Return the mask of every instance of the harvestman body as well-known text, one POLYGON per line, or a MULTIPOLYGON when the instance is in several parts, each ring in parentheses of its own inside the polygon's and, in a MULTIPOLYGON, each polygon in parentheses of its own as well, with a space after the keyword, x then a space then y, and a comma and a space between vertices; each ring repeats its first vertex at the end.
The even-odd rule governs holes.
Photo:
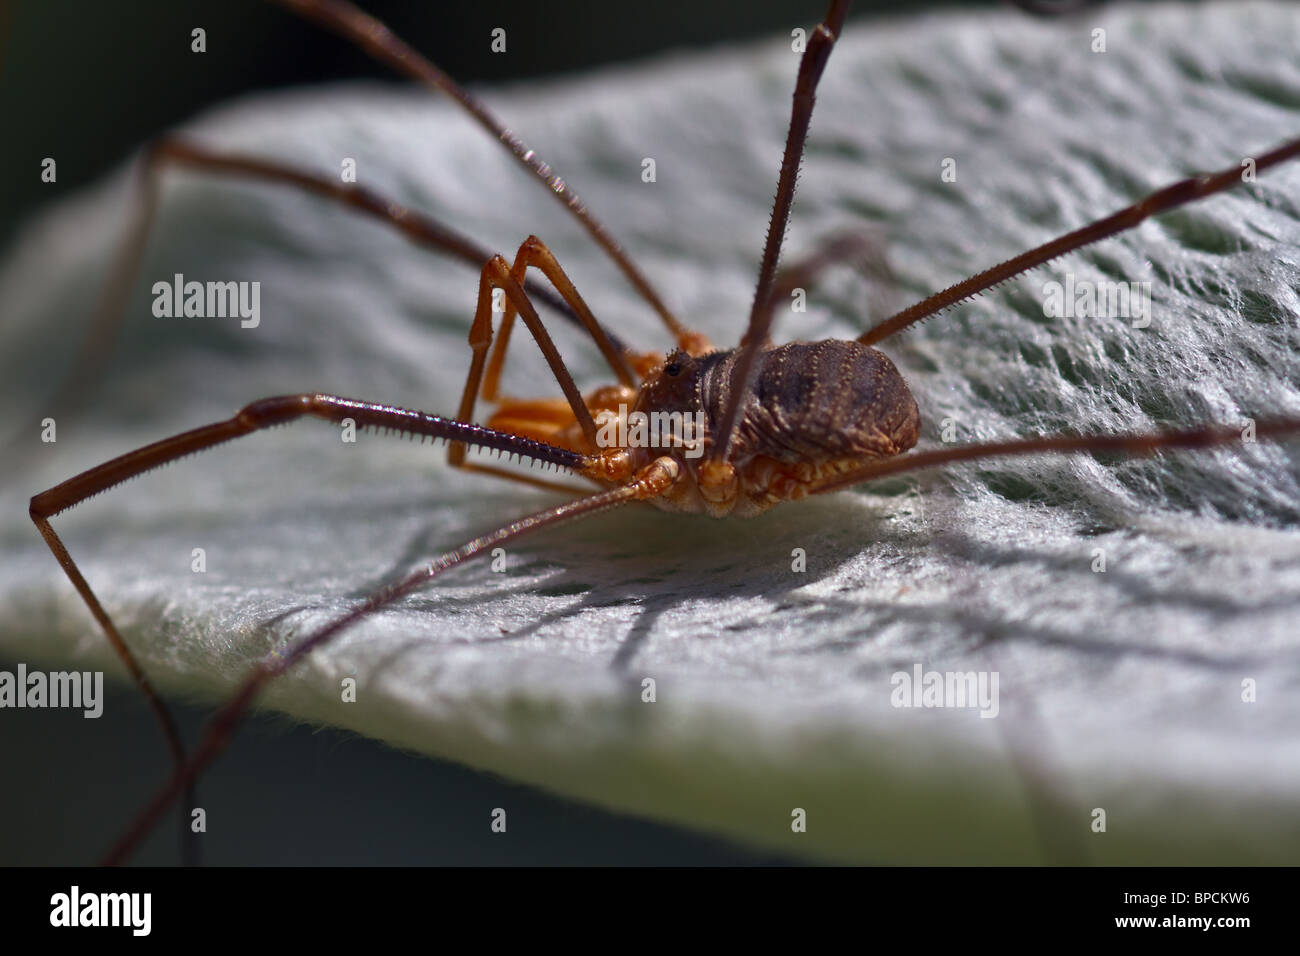
MULTIPOLYGON (((219 154, 187 141, 164 140, 151 147, 144 166, 144 199, 93 323, 90 344, 112 333, 148 233, 160 168, 172 164, 284 183, 346 204, 405 233, 414 241, 482 268, 478 300, 469 338, 473 358, 455 418, 321 394, 283 395, 250 403, 230 419, 167 438, 97 466, 31 499, 31 518, 157 714, 176 765, 172 778, 105 857, 111 863, 123 860, 224 746, 265 685, 358 619, 423 587, 432 577, 528 532, 639 500, 664 509, 722 517, 756 515, 782 502, 844 488, 881 476, 957 461, 1024 454, 1113 451, 1142 456, 1167 448, 1200 448, 1241 441, 1238 428, 1208 427, 1143 435, 1061 435, 911 453, 921 429, 917 406, 895 365, 873 345, 913 324, 1051 259, 1135 226, 1147 218, 1229 188, 1241 182, 1241 165, 1177 182, 1114 214, 984 271, 893 316, 853 341, 798 342, 774 347, 769 336, 776 305, 794 288, 811 284, 826 267, 863 257, 862 236, 835 236, 809 258, 777 271, 817 85, 847 12, 848 0, 833 0, 801 59, 777 193, 746 334, 735 349, 719 350, 680 322, 577 195, 540 159, 452 80, 372 19, 343 0, 277 0, 358 45, 382 62, 452 97, 538 177, 603 247, 677 341, 669 356, 632 351, 600 325, 543 242, 529 236, 511 264, 443 224, 359 187, 256 158, 219 154), (567 470, 601 489, 485 533, 371 595, 359 605, 258 666, 212 720, 192 755, 187 756, 171 716, 51 525, 51 517, 133 476, 229 440, 306 416, 447 440, 450 465, 571 492, 573 487, 466 461, 467 446, 503 452, 567 470), (622 407, 645 413, 681 413, 703 422, 703 452, 599 441, 597 419, 622 407), (498 385, 515 317, 522 321, 546 358, 564 396, 561 400, 501 400, 498 385), (618 382, 581 395, 533 305, 541 301, 589 333, 618 382), (504 295, 506 309, 495 337, 492 326, 495 289, 504 295), (495 406, 485 426, 473 422, 480 397, 495 406), (555 291, 535 283, 528 269, 540 270, 555 291)), ((1253 158, 1259 172, 1300 156, 1300 138, 1253 158)), ((1257 422, 1256 437, 1275 440, 1300 433, 1300 419, 1257 422)))

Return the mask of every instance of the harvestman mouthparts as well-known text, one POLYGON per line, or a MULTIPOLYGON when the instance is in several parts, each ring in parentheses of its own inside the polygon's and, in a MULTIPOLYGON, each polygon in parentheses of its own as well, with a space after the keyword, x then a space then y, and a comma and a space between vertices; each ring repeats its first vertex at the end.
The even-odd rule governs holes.
MULTIPOLYGON (((230 419, 172 436, 108 461, 33 497, 30 517, 158 717, 175 765, 173 775, 106 855, 104 863, 121 863, 220 752, 265 685, 359 619, 402 598, 486 550, 547 527, 640 500, 668 510, 717 516, 758 514, 782 502, 841 489, 880 477, 954 462, 1043 453, 1119 452, 1140 457, 1166 449, 1214 447, 1241 441, 1240 429, 1215 426, 1137 435, 1060 435, 908 453, 920 437, 917 405, 892 360, 872 347, 897 332, 1049 260, 1131 228, 1148 218, 1228 189, 1242 181, 1240 165, 1176 182, 1121 210, 986 270, 898 313, 852 341, 795 342, 775 347, 770 338, 777 302, 792 288, 812 284, 826 268, 861 257, 862 237, 834 236, 810 257, 777 272, 818 83, 848 11, 848 0, 832 0, 824 20, 812 33, 801 58, 776 196, 746 331, 737 348, 719 350, 680 321, 570 186, 454 81, 372 18, 343 0, 278 0, 282 5, 350 41, 393 69, 451 97, 538 179, 588 231, 660 319, 677 346, 668 356, 634 351, 604 330, 545 244, 530 235, 510 263, 440 222, 359 187, 254 157, 219 154, 195 143, 168 138, 155 144, 144 156, 141 201, 94 318, 77 369, 88 372, 97 344, 114 333, 153 218, 159 172, 170 164, 293 186, 375 217, 422 245, 481 268, 477 305, 468 337, 472 359, 455 418, 322 394, 286 395, 252 402, 230 419), (188 757, 172 717, 49 521, 94 494, 183 456, 305 416, 445 440, 450 465, 583 496, 507 524, 430 560, 427 566, 375 592, 347 613, 258 665, 210 722, 188 757), (626 443, 600 447, 596 419, 622 406, 644 413, 679 413, 705 421, 702 456, 626 443), (502 399, 498 386, 516 316, 535 340, 563 393, 563 399, 502 399), (589 334, 618 383, 581 394, 532 302, 540 300, 589 334), (583 489, 465 460, 469 446, 505 453, 569 472, 600 490, 583 489), (494 338, 492 324, 495 289, 507 306, 494 338), (473 423, 480 398, 494 407, 485 425, 473 423), (551 288, 534 285, 529 269, 539 270, 551 288)), ((1300 157, 1300 138, 1255 157, 1255 170, 1262 171, 1300 157)), ((1256 438, 1277 440, 1300 434, 1300 418, 1257 422, 1256 438)))

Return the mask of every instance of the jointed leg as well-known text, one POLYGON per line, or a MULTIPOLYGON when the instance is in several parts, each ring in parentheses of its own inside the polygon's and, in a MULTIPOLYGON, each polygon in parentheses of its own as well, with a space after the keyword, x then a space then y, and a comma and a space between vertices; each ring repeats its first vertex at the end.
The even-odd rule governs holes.
MULTIPOLYGON (((545 244, 533 234, 520 245, 510 273, 527 293, 526 276, 528 267, 537 268, 548 279, 591 337, 621 384, 634 389, 638 381, 626 359, 637 357, 625 354, 614 347, 575 287, 545 244)), ((491 355, 482 384, 481 397, 494 403, 499 398, 499 381, 504 365, 506 351, 517 308, 512 301, 507 301, 496 345, 491 355)), ((470 335, 472 347, 482 336, 472 330, 470 335)), ((486 334, 491 338, 490 315, 486 334)), ((470 420, 462 414, 462 420, 470 420)))
MULTIPOLYGON (((827 481, 812 492, 818 494, 834 491, 886 476, 955 462, 1048 453, 1074 453, 1117 452, 1136 457, 1150 456, 1166 448, 1204 448, 1235 444, 1243 441, 1243 429, 1224 426, 1203 426, 1184 430, 1132 435, 1059 435, 1009 441, 973 444, 911 453, 870 463, 854 471, 827 481)), ((1260 440, 1284 440, 1300 434, 1300 419, 1276 419, 1255 423, 1255 437, 1260 440)))
MULTIPOLYGON (((180 166, 291 186, 357 210, 400 231, 416 244, 479 268, 493 253, 440 221, 360 186, 260 158, 216 152, 189 141, 167 138, 154 143, 144 155, 137 179, 130 220, 123 243, 111 264, 87 331, 65 381, 44 414, 57 417, 75 406, 101 372, 124 317, 126 302, 141 264, 157 208, 161 176, 168 166, 180 166)), ((531 280, 524 284, 530 295, 571 321, 590 330, 596 320, 581 320, 552 289, 531 280)), ((596 325, 611 352, 632 355, 623 343, 596 325)))
POLYGON ((32 498, 30 511, 34 520, 50 518, 92 496, 167 463, 257 431, 309 416, 338 423, 350 420, 357 425, 472 444, 533 459, 580 472, 592 463, 589 456, 469 423, 394 406, 364 402, 321 393, 303 393, 266 398, 247 405, 232 418, 175 435, 127 453, 84 472, 32 498))
POLYGON ((793 100, 792 111, 774 205, 743 346, 732 371, 731 398, 721 418, 706 466, 712 468, 725 467, 740 408, 744 407, 751 387, 757 356, 767 340, 773 313, 771 308, 773 287, 781 247, 787 228, 800 166, 815 102, 815 91, 847 13, 848 0, 832 0, 827 14, 810 36, 801 60, 793 100))
POLYGON ((596 219, 572 187, 518 137, 487 110, 485 106, 426 58, 397 37, 379 21, 344 0, 275 0, 280 4, 353 43, 379 62, 452 98, 485 130, 496 139, 560 201, 605 251, 636 290, 657 313, 680 347, 693 354, 702 354, 712 348, 704 336, 685 327, 666 306, 649 282, 603 225, 596 219))
MULTIPOLYGON (((64 544, 49 522, 52 512, 38 507, 34 498, 30 510, 31 518, 56 559, 107 637, 116 654, 125 666, 132 680, 144 696, 162 730, 174 766, 178 772, 185 762, 185 749, 173 715, 156 691, 67 550, 64 544)), ((183 813, 180 821, 182 855, 185 865, 197 864, 199 857, 195 833, 191 830, 188 819, 183 813)), ((190 783, 186 786, 185 805, 192 808, 199 803, 190 783)))
MULTIPOLYGON (((352 208, 400 231, 416 244, 465 263, 477 269, 493 254, 490 250, 435 218, 354 183, 344 183, 337 178, 311 173, 282 163, 244 155, 217 152, 187 140, 168 138, 157 142, 146 156, 145 174, 151 202, 156 202, 157 184, 164 163, 288 185, 352 208)), ((530 283, 525 286, 531 295, 575 324, 582 324, 576 315, 549 289, 537 283, 530 283)), ((624 345, 611 334, 601 330, 616 351, 624 351, 624 345)))
MULTIPOLYGON (((479 396, 494 403, 499 400, 499 383, 515 315, 522 309, 499 278, 504 260, 497 257, 484 269, 476 312, 469 335, 472 357, 456 418, 466 422, 474 420, 475 406, 479 396), (503 318, 493 347, 491 295, 497 287, 507 294, 503 318)), ((543 331, 538 341, 554 371, 559 360, 556 377, 567 398, 565 402, 538 400, 510 401, 500 407, 492 422, 495 427, 553 443, 559 432, 576 421, 581 424, 589 442, 594 448, 594 421, 589 433, 583 420, 592 418, 584 400, 579 397, 581 409, 571 401, 576 389, 557 352, 552 362, 553 345, 543 331)), ((637 379, 623 356, 612 348, 589 308, 545 244, 534 235, 523 241, 507 274, 521 287, 529 266, 541 270, 582 322, 620 381, 620 385, 631 394, 637 379)), ((572 492, 576 489, 503 469, 467 462, 465 445, 453 442, 448 448, 448 462, 454 467, 502 477, 554 490, 572 492)), ((524 322, 538 335, 526 313, 524 322)), ((522 307, 529 305, 525 294, 522 307)))
MULTIPOLYGON (((1111 215, 1055 239, 964 280, 898 313, 859 337, 858 342, 873 345, 922 320, 1052 259, 1132 228, 1149 218, 1228 189, 1243 181, 1243 166, 1238 164, 1213 173, 1187 178, 1150 194, 1137 202, 1111 215)), ((1294 139, 1254 158, 1254 169, 1258 172, 1300 157, 1300 139, 1294 139)))
POLYGON ((107 866, 123 862, 166 811, 169 804, 222 752, 235 728, 244 720, 258 694, 271 680, 293 667, 298 661, 365 616, 419 589, 440 574, 498 546, 535 530, 610 509, 626 503, 656 497, 668 489, 680 473, 676 461, 662 457, 648 465, 627 484, 520 519, 435 558, 427 566, 371 594, 365 601, 293 646, 289 651, 265 658, 250 675, 229 702, 212 718, 194 753, 148 805, 108 853, 104 861, 107 866))
MULTIPOLYGON (((251 433, 308 416, 340 423, 349 419, 362 427, 386 428, 399 432, 465 442, 580 471, 590 463, 587 456, 479 426, 419 412, 321 394, 300 394, 274 397, 251 403, 230 419, 182 433, 134 450, 79 474, 31 498, 29 510, 31 518, 132 675, 158 712, 165 710, 144 677, 143 672, 50 523, 51 518, 81 502, 127 480, 178 459, 251 433)), ((159 714, 174 754, 181 752, 179 737, 169 717, 159 714)))
MULTIPOLYGON (((529 265, 539 267, 561 292, 580 317, 617 373, 624 387, 631 389, 636 384, 631 370, 603 338, 587 306, 544 245, 535 237, 529 237, 520 247, 514 266, 510 268, 502 257, 494 256, 483 267, 476 310, 469 334, 472 357, 457 416, 460 421, 472 421, 480 387, 491 399, 496 397, 499 373, 504 360, 503 348, 516 311, 520 315, 539 346, 563 392, 573 418, 581 428, 589 448, 596 449, 596 426, 588 408, 549 335, 522 288, 522 281, 529 265), (501 339, 494 357, 494 367, 487 369, 487 380, 483 377, 492 340, 493 291, 501 288, 506 300, 501 339)), ((449 447, 449 463, 455 467, 465 467, 465 445, 455 441, 449 447)))
MULTIPOLYGON (((340 423, 349 418, 362 427, 382 427, 408 433, 470 442, 510 453, 523 455, 564 468, 581 469, 588 463, 585 456, 477 426, 389 406, 382 406, 318 394, 279 396, 250 404, 230 419, 165 439, 110 460, 33 497, 28 512, 45 542, 94 617, 148 702, 161 726, 174 762, 179 767, 184 759, 184 748, 175 721, 49 520, 86 499, 135 476, 185 456, 250 433, 308 415, 340 423)), ((186 856, 193 858, 193 836, 186 818, 182 820, 186 856)))

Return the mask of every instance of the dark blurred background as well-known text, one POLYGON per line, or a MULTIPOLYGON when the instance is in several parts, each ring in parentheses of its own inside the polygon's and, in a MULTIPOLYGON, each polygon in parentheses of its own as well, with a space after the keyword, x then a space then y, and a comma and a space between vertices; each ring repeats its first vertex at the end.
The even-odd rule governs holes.
MULTIPOLYGON (((0 0, 0 114, 3 118, 5 150, 0 150, 0 244, 35 206, 102 175, 144 141, 211 105, 255 90, 358 77, 404 82, 337 38, 266 0, 0 0), (58 183, 39 182, 40 160, 48 155, 58 159, 58 183), (197 26, 207 31, 207 53, 190 52, 191 30, 197 26)), ((646 4, 582 0, 544 3, 528 0, 367 0, 361 5, 461 82, 490 82, 582 70, 590 66, 640 58, 671 49, 698 48, 812 27, 826 11, 827 0, 659 0, 646 4), (498 26, 507 30, 507 53, 490 52, 490 32, 498 26)), ((857 18, 939 9, 998 5, 999 0, 858 0, 850 14, 857 18)))

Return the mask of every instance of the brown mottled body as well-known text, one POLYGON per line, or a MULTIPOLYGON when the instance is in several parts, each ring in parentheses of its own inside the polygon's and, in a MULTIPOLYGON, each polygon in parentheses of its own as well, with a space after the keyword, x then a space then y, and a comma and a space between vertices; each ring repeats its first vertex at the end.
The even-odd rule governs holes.
POLYGON ((693 357, 679 349, 650 374, 640 391, 634 411, 703 413, 705 457, 690 458, 683 449, 629 448, 634 472, 662 454, 678 460, 682 478, 652 503, 666 510, 744 517, 756 515, 781 502, 803 497, 822 481, 844 474, 868 462, 897 455, 916 445, 921 419, 914 399, 893 362, 881 352, 850 340, 788 343, 761 351, 755 384, 746 399, 725 461, 734 470, 735 480, 712 481, 706 464, 715 441, 708 428, 717 424, 732 398, 734 369, 740 353, 736 348, 693 357))
POLYGON ((679 348, 648 371, 640 387, 604 386, 583 395, 583 403, 594 420, 605 414, 673 415, 702 424, 701 445, 623 442, 604 446, 588 440, 569 405, 562 399, 503 399, 488 420, 488 426, 587 455, 593 463, 581 473, 605 486, 618 485, 659 458, 671 458, 679 467, 679 479, 651 504, 667 511, 750 518, 784 501, 802 498, 824 483, 850 473, 871 462, 896 456, 916 445, 921 422, 917 405, 895 364, 882 352, 849 339, 795 342, 760 350, 755 365, 755 375, 736 421, 732 440, 722 455, 717 436, 718 425, 735 396, 736 369, 741 349, 714 350, 698 356, 679 348))

